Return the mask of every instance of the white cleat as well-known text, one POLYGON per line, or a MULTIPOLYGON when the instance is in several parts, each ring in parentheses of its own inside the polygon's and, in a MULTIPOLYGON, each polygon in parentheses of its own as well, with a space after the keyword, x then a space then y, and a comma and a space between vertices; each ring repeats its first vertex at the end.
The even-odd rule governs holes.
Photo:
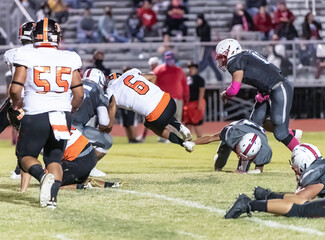
POLYGON ((195 143, 190 141, 185 141, 184 143, 183 141, 183 146, 186 150, 186 151, 190 152, 194 151, 194 149, 195 143))
POLYGON ((47 207, 47 206, 51 199, 51 190, 53 183, 54 185, 55 180, 54 175, 50 173, 44 175, 41 181, 40 198, 40 203, 41 207, 47 207))
POLYGON ((295 137, 300 143, 301 138, 302 140, 303 131, 299 129, 296 129, 295 133, 295 137))
POLYGON ((188 128, 181 124, 179 132, 182 136, 184 141, 191 141, 192 139, 192 135, 189 129, 188 128))
POLYGON ((246 173, 251 174, 260 174, 261 172, 261 170, 259 169, 253 169, 255 170, 250 170, 246 173))
POLYGON ((89 176, 94 177, 105 177, 106 175, 107 174, 95 168, 94 167, 91 171, 89 176))
POLYGON ((10 178, 13 179, 21 179, 21 175, 20 174, 16 174, 14 170, 13 172, 12 170, 10 178))

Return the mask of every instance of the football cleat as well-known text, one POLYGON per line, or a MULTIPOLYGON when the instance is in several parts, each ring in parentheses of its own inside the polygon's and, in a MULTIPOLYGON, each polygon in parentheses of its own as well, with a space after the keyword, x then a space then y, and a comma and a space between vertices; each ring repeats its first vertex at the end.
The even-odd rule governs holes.
POLYGON ((21 175, 20 174, 16 174, 14 170, 13 172, 12 170, 10 178, 13 179, 21 179, 21 175))
POLYGON ((296 135, 294 135, 296 139, 300 142, 301 138, 302 140, 303 131, 299 129, 296 129, 295 134, 296 135))
POLYGON ((250 216, 250 212, 251 210, 249 204, 252 200, 246 195, 244 194, 240 194, 237 199, 233 206, 229 209, 224 217, 226 218, 224 219, 238 218, 241 214, 246 213, 250 216))
POLYGON ((107 174, 95 168, 93 168, 90 173, 89 176, 94 177, 105 177, 106 175, 107 174))
POLYGON ((40 203, 41 207, 46 207, 48 203, 51 199, 51 190, 53 183, 54 185, 55 180, 54 175, 50 173, 44 175, 41 181, 40 198, 40 203))
POLYGON ((270 189, 267 189, 257 186, 254 189, 254 198, 257 200, 267 200, 267 197, 270 195, 271 191, 270 189))
POLYGON ((182 146, 183 144, 183 146, 186 150, 186 151, 190 152, 194 151, 194 149, 195 143, 190 141, 187 141, 183 142, 182 146))
POLYGON ((189 129, 188 128, 181 124, 179 132, 182 136, 184 141, 191 141, 192 139, 192 135, 189 129))
POLYGON ((46 208, 54 210, 55 208, 56 210, 57 203, 53 201, 49 201, 46 206, 46 208))

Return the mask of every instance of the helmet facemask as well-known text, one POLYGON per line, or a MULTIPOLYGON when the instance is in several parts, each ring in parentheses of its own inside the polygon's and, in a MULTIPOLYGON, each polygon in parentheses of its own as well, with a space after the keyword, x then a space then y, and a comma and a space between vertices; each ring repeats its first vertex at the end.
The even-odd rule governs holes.
POLYGON ((218 65, 219 69, 221 69, 224 73, 227 69, 227 65, 228 57, 230 46, 229 46, 227 50, 226 50, 222 53, 217 54, 216 59, 218 61, 218 65))

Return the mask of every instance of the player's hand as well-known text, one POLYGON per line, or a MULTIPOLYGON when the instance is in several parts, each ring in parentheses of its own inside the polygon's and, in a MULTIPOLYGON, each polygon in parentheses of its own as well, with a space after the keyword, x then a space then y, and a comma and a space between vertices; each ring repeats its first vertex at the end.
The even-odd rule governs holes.
POLYGON ((271 96, 267 95, 263 96, 261 93, 257 93, 259 94, 256 94, 255 99, 257 102, 262 103, 265 101, 268 101, 270 97, 271 96))
POLYGON ((190 152, 194 151, 194 149, 195 143, 190 141, 185 141, 184 143, 183 141, 183 146, 186 150, 186 151, 190 152))

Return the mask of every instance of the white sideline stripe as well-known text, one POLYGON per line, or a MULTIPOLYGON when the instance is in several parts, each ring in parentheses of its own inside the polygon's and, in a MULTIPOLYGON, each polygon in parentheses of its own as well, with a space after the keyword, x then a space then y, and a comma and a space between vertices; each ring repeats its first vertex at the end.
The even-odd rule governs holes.
POLYGON ((61 240, 73 240, 71 239, 66 237, 62 234, 57 234, 55 237, 61 240))
POLYGON ((188 232, 181 231, 177 231, 179 234, 191 237, 195 239, 204 239, 205 237, 195 234, 188 232))
MULTIPOLYGON (((118 189, 108 189, 112 191, 117 191, 123 193, 127 193, 142 196, 166 200, 182 206, 190 207, 200 209, 206 210, 212 213, 215 212, 219 214, 224 215, 227 211, 220 209, 203 205, 197 202, 185 200, 177 198, 174 198, 163 195, 156 194, 145 192, 139 192, 130 190, 118 189)), ((284 225, 273 221, 265 220, 264 220, 254 217, 250 218, 248 218, 248 220, 256 222, 267 227, 274 228, 279 228, 286 229, 299 232, 313 235, 324 236, 325 232, 322 232, 315 229, 298 226, 292 225, 284 225)))

